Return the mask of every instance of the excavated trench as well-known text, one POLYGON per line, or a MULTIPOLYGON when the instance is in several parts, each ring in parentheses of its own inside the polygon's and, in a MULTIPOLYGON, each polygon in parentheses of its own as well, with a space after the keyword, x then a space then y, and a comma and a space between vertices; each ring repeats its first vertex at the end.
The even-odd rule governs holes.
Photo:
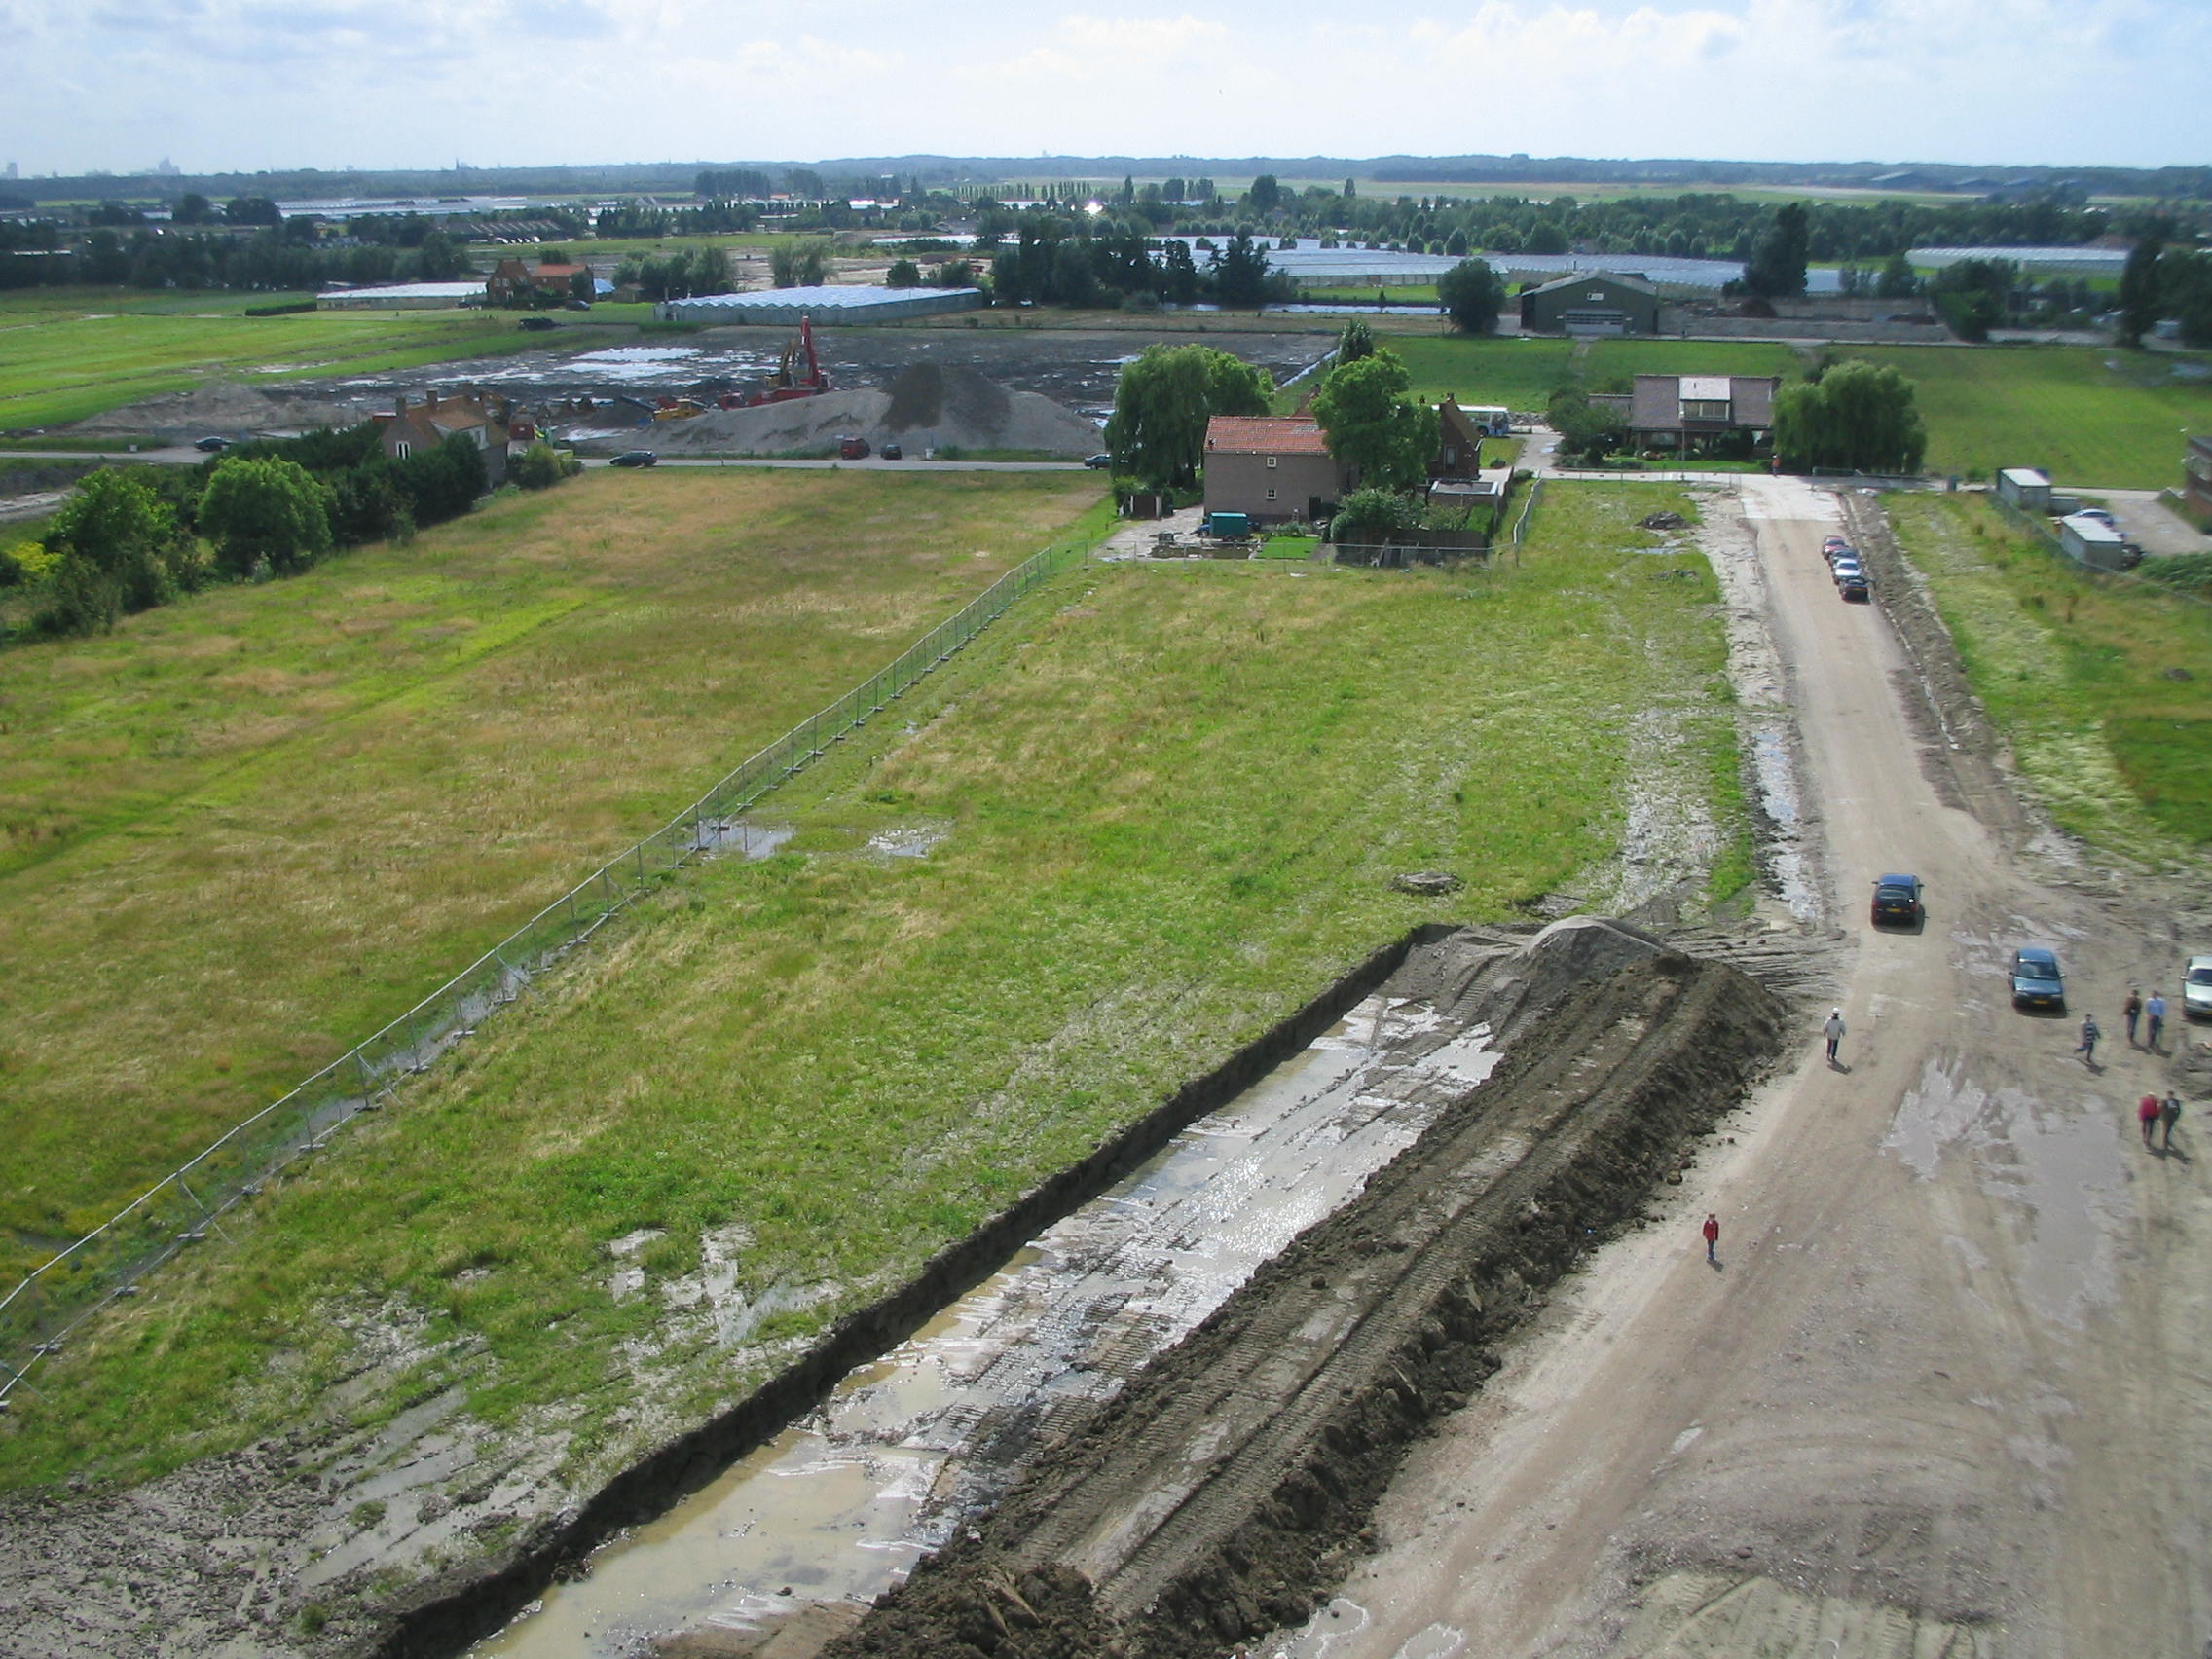
POLYGON ((575 1614, 535 1651, 682 1656, 1188 1655, 1216 1650, 1304 1616, 1346 1572, 1368 1516, 1408 1445, 1432 1416, 1457 1408, 1496 1366, 1493 1346, 1526 1318, 1545 1286, 1641 1208, 1693 1137, 1735 1102, 1776 1050, 1782 1004, 1739 969, 1689 957, 1623 925, 1573 918, 1538 933, 1425 930, 1373 959, 1312 1005, 828 1340, 808 1361, 734 1413, 663 1451, 488 1570, 417 1596, 362 1652, 393 1656, 456 1653, 562 1579, 593 1570, 592 1552, 712 1482, 741 1456, 742 1494, 711 1492, 608 1563, 605 1606, 637 1581, 660 1602, 624 1629, 575 1614), (1131 1248, 1097 1203, 1150 1204, 1186 1184, 1158 1155, 1222 1130, 1208 1113, 1243 1110, 1304 1070, 1293 1128, 1309 1173, 1242 1155, 1207 1181, 1276 1186, 1322 1216, 1287 1244, 1275 1195, 1239 1198, 1245 1259, 1226 1265, 1186 1216, 1171 1248, 1134 1247, 1158 1282, 1125 1296, 1131 1248), (1181 1284, 1187 1318, 1159 1319, 1161 1287, 1179 1272, 1220 1279, 1198 1304, 1181 1284), (1022 1377, 977 1410, 942 1383, 966 1363, 972 1379, 1022 1377), (1035 1303, 1034 1332, 1001 1328, 978 1360, 977 1334, 1022 1301, 1035 1303), (891 1373, 920 1359, 922 1414, 906 1416, 891 1373), (862 1504, 841 1511, 802 1494, 826 1471, 862 1504), (1136 1348, 1114 1334, 1138 1306, 1146 1342, 1136 1348), (690 1544, 639 1564, 674 1527, 690 1544), (921 1556, 904 1584, 865 1601, 921 1556))

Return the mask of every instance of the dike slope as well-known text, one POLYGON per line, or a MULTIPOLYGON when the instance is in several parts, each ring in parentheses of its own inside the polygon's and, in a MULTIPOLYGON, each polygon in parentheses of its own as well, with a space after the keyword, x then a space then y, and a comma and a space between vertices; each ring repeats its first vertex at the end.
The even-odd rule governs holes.
POLYGON ((1498 1366, 1494 1345, 1530 1317, 1546 1286, 1641 1210, 1652 1188, 1683 1164, 1685 1144, 1736 1102, 1777 1052, 1785 1011, 1774 995, 1740 972, 1610 929, 1592 940, 1643 958, 1567 988, 1540 1014, 1515 995, 1522 1027, 1500 1068, 1377 1178, 1357 1202, 1308 1233, 1070 1438, 1047 1449, 1003 1502, 825 1651, 836 1659, 898 1655, 903 1659, 1191 1659, 1303 1620, 1348 1569, 1371 1513, 1411 1444, 1437 1416, 1459 1408, 1498 1366))

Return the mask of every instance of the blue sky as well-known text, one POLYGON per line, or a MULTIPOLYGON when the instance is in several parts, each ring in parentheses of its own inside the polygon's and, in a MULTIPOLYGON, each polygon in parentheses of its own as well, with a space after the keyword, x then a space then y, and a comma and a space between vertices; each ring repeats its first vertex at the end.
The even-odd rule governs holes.
POLYGON ((758 159, 909 153, 1276 155, 1501 152, 1596 156, 2158 166, 2212 162, 2212 0, 1479 0, 1456 5, 1311 0, 1154 9, 756 0, 0 0, 0 53, 11 91, 0 108, 0 155, 28 172, 140 169, 166 155, 186 170, 758 159))

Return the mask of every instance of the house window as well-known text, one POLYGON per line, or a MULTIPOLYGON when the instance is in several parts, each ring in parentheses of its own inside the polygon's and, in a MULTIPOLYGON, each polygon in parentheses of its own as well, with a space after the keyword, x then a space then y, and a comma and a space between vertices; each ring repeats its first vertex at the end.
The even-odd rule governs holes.
POLYGON ((1265 464, 1268 469, 1274 469, 1277 465, 1277 458, 1273 456, 1268 456, 1265 461, 1265 464))
POLYGON ((1276 489, 1271 485, 1266 491, 1266 500, 1272 501, 1276 499, 1276 489))

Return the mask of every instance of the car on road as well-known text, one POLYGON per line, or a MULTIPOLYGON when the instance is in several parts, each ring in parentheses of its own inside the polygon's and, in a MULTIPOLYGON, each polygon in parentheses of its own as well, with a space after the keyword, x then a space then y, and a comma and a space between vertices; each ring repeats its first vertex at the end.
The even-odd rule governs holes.
POLYGON ((1083 464, 1088 468, 1095 470, 1111 468, 1114 458, 1109 454, 1098 454, 1085 458, 1083 464))
POLYGON ((1838 577, 1837 586, 1839 597, 1848 603, 1871 603, 1871 586, 1862 572, 1855 571, 1838 577))
POLYGON ((2184 973, 2182 1004, 2185 1015, 2192 1018, 2212 1019, 2212 955, 2199 955, 2189 958, 2184 973))
POLYGON ((219 453, 231 447, 234 441, 224 436, 211 435, 196 440, 193 447, 197 450, 205 453, 219 453))
POLYGON ((2063 1013, 2066 1008, 2064 977, 2056 953, 2047 947, 2027 944, 2014 950, 2009 973, 2011 1000, 2015 1008, 2048 1008, 2063 1013))
POLYGON ((1831 574, 1838 585, 1850 580, 1856 580, 1870 585, 1870 580, 1862 564, 1855 558, 1838 558, 1831 567, 1831 574))
POLYGON ((634 450, 614 456, 609 462, 610 465, 620 467, 650 467, 657 464, 657 453, 647 450, 634 450))
POLYGON ((1857 561, 1859 556, 1856 549, 1848 544, 1843 544, 1836 547, 1825 549, 1823 554, 1831 568, 1840 562, 1848 560, 1857 561))
POLYGON ((1887 924, 1918 926, 1924 918, 1923 890, 1921 880, 1911 873, 1886 873, 1874 879, 1870 915, 1871 923, 1876 926, 1887 924))
POLYGON ((877 452, 880 458, 887 461, 898 461, 903 459, 903 446, 897 442, 888 442, 883 444, 877 452))
POLYGON ((1822 545, 1824 556, 1832 560, 1839 551, 1849 551, 1849 544, 1845 537, 1835 535, 1825 535, 1822 545))

